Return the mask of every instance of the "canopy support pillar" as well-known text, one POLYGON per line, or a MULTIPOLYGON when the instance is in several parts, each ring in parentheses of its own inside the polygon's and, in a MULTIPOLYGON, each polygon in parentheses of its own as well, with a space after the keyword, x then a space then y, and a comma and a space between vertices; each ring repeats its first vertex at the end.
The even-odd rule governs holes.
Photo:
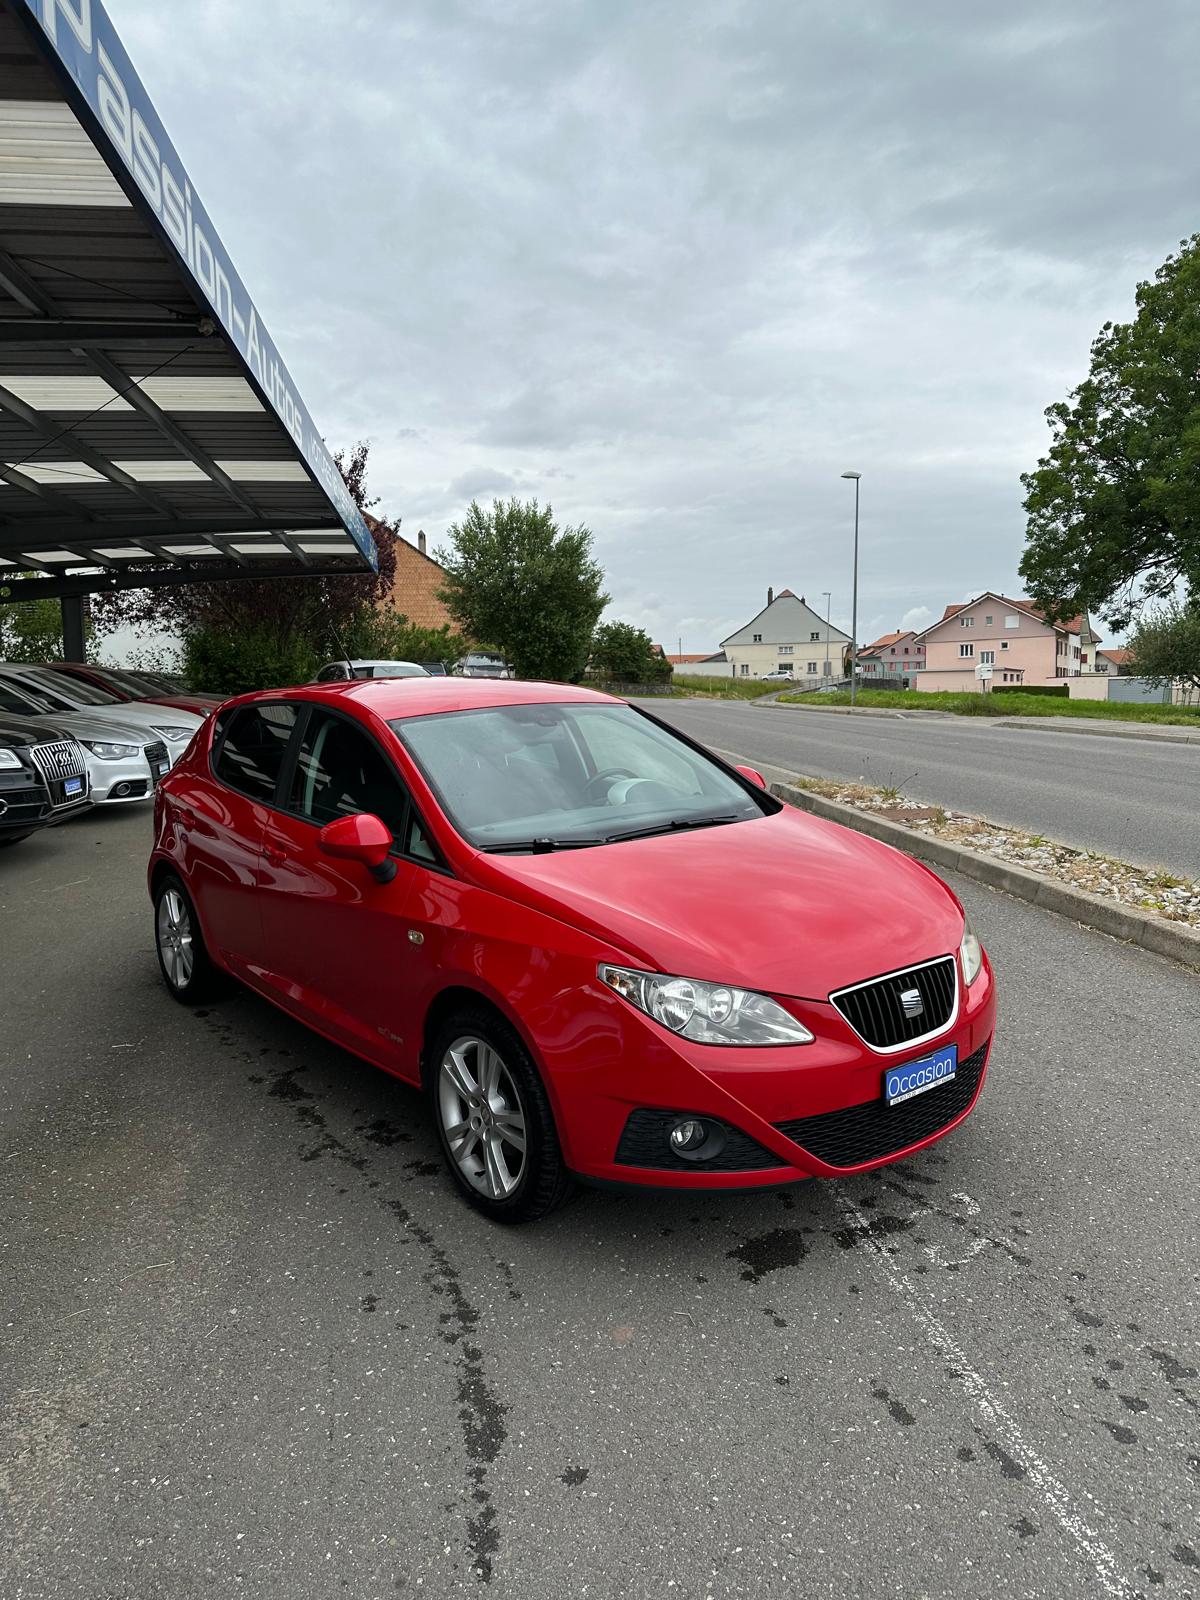
POLYGON ((77 594, 60 597, 63 637, 63 657, 66 661, 82 663, 86 660, 85 645, 84 610, 85 602, 83 596, 77 594))

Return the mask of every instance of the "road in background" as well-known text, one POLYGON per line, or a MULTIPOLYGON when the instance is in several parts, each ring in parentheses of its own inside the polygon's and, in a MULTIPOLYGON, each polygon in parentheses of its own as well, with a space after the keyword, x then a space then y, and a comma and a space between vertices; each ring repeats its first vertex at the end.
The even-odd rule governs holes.
POLYGON ((655 1597, 918 1596, 931 1600, 1193 1594, 1198 1576, 1196 1039, 1200 1037, 1200 983, 1172 966, 969 882, 956 883, 997 963, 1002 1028, 980 1107, 964 1127, 922 1157, 866 1178, 741 1197, 582 1195, 543 1225, 505 1231, 472 1214, 451 1192, 418 1097, 243 993, 195 1010, 174 1004, 159 985, 144 880, 150 819, 127 813, 87 818, 4 852, 0 868, 4 1050, 0 1051, 0 1421, 1 1591, 15 1600, 248 1594, 260 1600, 396 1600, 396 1595, 655 1597))
POLYGON ((858 716, 729 702, 654 700, 641 702, 648 710, 713 747, 737 753, 746 759, 813 776, 857 780, 902 788, 905 794, 1129 861, 1200 878, 1200 746, 997 727, 986 719, 858 716))

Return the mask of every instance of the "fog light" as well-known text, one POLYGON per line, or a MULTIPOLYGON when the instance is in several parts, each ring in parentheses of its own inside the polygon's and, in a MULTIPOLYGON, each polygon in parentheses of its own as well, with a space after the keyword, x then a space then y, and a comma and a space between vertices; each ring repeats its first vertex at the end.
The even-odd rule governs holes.
POLYGON ((704 1143, 706 1136, 706 1130, 703 1123, 695 1120, 685 1120, 676 1124, 670 1131, 669 1142, 674 1152, 682 1154, 697 1151, 704 1143))

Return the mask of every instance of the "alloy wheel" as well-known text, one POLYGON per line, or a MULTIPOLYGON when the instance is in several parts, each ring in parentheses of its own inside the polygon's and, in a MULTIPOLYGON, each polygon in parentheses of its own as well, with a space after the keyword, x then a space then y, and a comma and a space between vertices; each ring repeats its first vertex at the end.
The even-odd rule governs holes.
POLYGON ((489 1199, 504 1200, 516 1190, 525 1169, 528 1137, 524 1108, 514 1079, 498 1052, 484 1040, 471 1034, 456 1039, 443 1054, 439 1069, 437 1103, 442 1129, 452 1159, 470 1186, 489 1199))
POLYGON ((168 887, 160 897, 156 917, 156 929, 158 945, 165 974, 173 989, 184 990, 191 979, 194 967, 193 935, 189 908, 181 893, 175 887, 168 887))

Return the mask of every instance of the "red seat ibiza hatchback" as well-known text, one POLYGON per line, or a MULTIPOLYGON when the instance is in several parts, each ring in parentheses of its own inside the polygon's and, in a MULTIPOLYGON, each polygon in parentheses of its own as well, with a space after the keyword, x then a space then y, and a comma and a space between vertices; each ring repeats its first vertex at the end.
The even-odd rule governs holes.
POLYGON ((944 1135, 970 1112, 984 1080, 996 1011, 991 968, 954 894, 925 867, 881 844, 780 804, 750 769, 734 769, 637 708, 583 688, 446 677, 323 685, 241 697, 210 718, 157 792, 149 880, 159 961, 169 992, 189 1004, 230 974, 327 1038, 425 1091, 452 1177, 468 1200, 495 1220, 524 1221, 549 1211, 577 1178, 604 1183, 726 1191, 843 1174, 894 1160, 944 1135))

